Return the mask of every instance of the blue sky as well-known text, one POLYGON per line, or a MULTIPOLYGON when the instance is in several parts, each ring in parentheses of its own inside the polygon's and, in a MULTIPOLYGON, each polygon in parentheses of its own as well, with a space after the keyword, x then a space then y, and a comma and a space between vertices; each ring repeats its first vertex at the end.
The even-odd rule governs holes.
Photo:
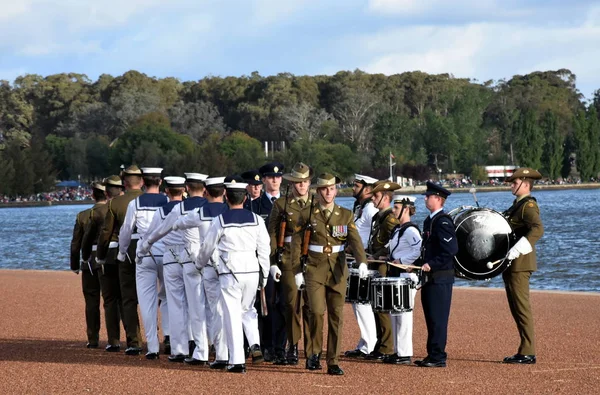
POLYGON ((200 79, 208 75, 247 75, 254 71, 266 76, 287 71, 299 75, 333 74, 338 71, 360 69, 373 73, 393 74, 416 70, 432 73, 448 73, 481 81, 502 79, 538 70, 569 69, 577 75, 578 89, 589 99, 600 85, 600 3, 592 1, 437 0, 103 0, 0 0, 0 79, 13 81, 16 76, 28 73, 46 75, 63 72, 84 73, 94 81, 102 73, 117 75, 133 69, 158 77, 174 76, 183 81, 200 79))

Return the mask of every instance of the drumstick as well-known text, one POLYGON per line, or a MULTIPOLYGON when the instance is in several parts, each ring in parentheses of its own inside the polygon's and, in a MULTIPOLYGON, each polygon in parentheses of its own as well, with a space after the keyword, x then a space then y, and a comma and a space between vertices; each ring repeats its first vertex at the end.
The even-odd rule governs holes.
POLYGON ((397 264, 393 262, 389 261, 381 260, 367 260, 367 262, 372 263, 384 263, 403 269, 411 269, 422 270, 422 267, 413 265, 397 264))
POLYGON ((503 261, 504 261, 505 258, 503 258, 498 260, 497 260, 493 262, 488 261, 486 265, 488 269, 492 269, 495 265, 503 261))

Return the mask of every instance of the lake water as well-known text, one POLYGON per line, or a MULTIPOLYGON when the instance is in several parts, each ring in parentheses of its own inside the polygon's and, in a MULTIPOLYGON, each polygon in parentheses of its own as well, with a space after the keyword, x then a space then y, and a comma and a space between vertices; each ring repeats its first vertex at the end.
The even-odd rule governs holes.
MULTIPOLYGON (((531 286, 535 289, 600 292, 600 258, 598 254, 600 243, 595 224, 600 208, 600 193, 596 190, 562 190, 558 191, 533 191, 540 206, 545 231, 543 238, 536 245, 538 256, 538 271, 532 275, 531 286)), ((68 270, 70 242, 76 213, 92 206, 80 205, 0 209, 0 268, 23 269, 68 270)), ((503 211, 511 205, 513 197, 509 192, 488 192, 476 194, 481 206, 503 211)), ((446 204, 447 211, 460 206, 474 206, 473 195, 466 193, 456 193, 450 196, 446 204)), ((502 280, 500 276, 487 281, 457 280, 457 285, 492 287, 503 287, 502 280)), ((418 196, 416 206, 418 211, 413 220, 420 225, 428 214, 422 197, 418 196)), ((348 208, 352 207, 354 198, 337 198, 337 203, 348 208)))

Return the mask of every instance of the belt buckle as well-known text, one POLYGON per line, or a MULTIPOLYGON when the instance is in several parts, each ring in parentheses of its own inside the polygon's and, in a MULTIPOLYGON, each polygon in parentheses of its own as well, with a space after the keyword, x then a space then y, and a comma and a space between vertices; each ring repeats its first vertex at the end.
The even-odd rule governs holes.
POLYGON ((332 246, 330 245, 326 245, 328 246, 324 246, 323 251, 323 253, 330 254, 332 253, 332 246))

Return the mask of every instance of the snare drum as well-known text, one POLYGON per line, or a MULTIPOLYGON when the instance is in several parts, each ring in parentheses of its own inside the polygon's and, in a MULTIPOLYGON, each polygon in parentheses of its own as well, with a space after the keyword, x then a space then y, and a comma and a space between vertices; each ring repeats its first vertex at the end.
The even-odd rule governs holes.
POLYGON ((412 311, 414 308, 414 298, 412 295, 414 284, 413 280, 409 278, 399 277, 388 277, 384 278, 376 278, 371 281, 371 303, 374 311, 394 315, 412 311))
POLYGON ((368 277, 362 280, 359 275, 359 270, 354 268, 350 268, 347 282, 346 302, 361 304, 367 304, 371 303, 370 299, 371 285, 371 280, 380 276, 379 271, 373 270, 368 270, 368 277))

